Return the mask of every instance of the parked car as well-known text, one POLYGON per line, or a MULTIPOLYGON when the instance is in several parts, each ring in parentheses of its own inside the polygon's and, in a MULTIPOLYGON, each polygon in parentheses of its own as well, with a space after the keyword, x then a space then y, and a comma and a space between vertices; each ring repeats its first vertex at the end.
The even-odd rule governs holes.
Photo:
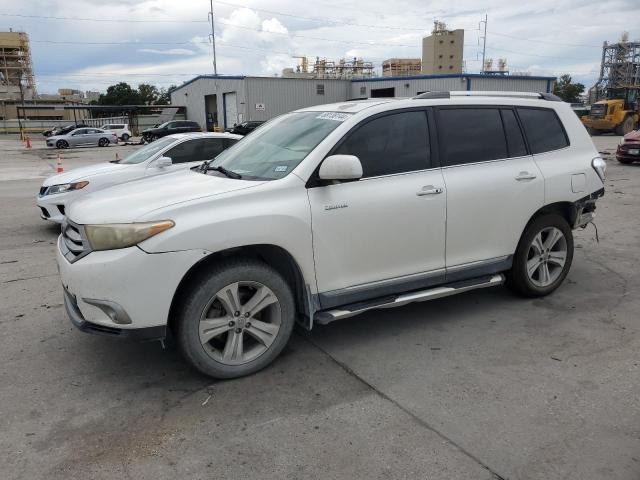
POLYGON ((81 123, 77 125, 69 125, 60 127, 60 126, 53 127, 53 128, 42 133, 46 137, 50 137, 54 135, 64 135, 68 133, 77 128, 84 128, 89 126, 81 123))
POLYGON ((230 133, 238 134, 242 135, 246 135, 261 125, 265 123, 264 121, 247 121, 239 124, 236 124, 232 127, 225 130, 230 133))
POLYGON ((202 132, 202 129, 198 123, 193 121, 177 120, 166 122, 156 127, 144 130, 141 135, 146 142, 151 142, 168 135, 179 133, 202 132))
POLYGON ((43 219, 59 223, 63 222, 69 203, 89 193, 117 184, 145 177, 174 172, 192 167, 213 158, 243 137, 237 135, 217 133, 207 133, 205 134, 179 134, 165 137, 158 141, 144 146, 121 160, 96 164, 75 169, 48 177, 43 183, 37 196, 36 201, 43 219))
POLYGON ((110 131, 116 133, 117 136, 124 141, 128 141, 132 134, 129 128, 129 124, 106 124, 101 127, 104 130, 110 131))
POLYGON ((436 93, 409 99, 377 99, 311 107, 277 117, 202 167, 102 190, 71 204, 58 244, 57 259, 64 289, 64 302, 71 321, 83 331, 121 337, 163 338, 169 328, 185 358, 198 370, 213 377, 227 378, 250 374, 271 363, 287 343, 296 320, 307 328, 356 315, 371 309, 393 307, 507 283, 526 297, 550 295, 564 280, 572 263, 574 248, 572 230, 593 221, 596 199, 603 195, 606 165, 571 107, 552 95, 474 92, 436 93))
POLYGON ((616 157, 619 162, 623 164, 629 164, 640 160, 640 130, 635 130, 628 133, 622 137, 616 151, 616 157))
POLYGON ((47 147, 54 147, 58 149, 64 149, 72 147, 85 146, 98 146, 103 147, 118 143, 118 139, 115 133, 91 127, 85 128, 76 128, 65 134, 58 134, 47 138, 46 143, 47 147))

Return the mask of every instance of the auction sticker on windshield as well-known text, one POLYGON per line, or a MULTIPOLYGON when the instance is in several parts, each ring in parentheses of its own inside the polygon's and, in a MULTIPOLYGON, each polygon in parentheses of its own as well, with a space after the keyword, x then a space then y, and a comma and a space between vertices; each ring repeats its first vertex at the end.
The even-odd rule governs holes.
POLYGON ((350 117, 350 114, 341 113, 337 112, 323 112, 323 113, 317 116, 316 118, 321 119, 331 120, 335 121, 342 122, 346 120, 350 117))

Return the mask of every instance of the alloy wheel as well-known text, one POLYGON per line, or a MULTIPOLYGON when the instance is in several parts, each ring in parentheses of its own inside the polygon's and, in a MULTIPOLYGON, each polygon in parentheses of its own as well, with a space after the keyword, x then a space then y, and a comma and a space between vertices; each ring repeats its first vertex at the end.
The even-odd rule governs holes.
POLYGON ((256 359, 266 352, 277 337, 282 321, 282 313, 279 301, 274 292, 262 283, 251 281, 239 281, 226 286, 217 292, 206 305, 201 316, 199 326, 199 339, 206 353, 216 361, 226 365, 240 365, 256 359))
POLYGON ((568 250, 566 237, 561 230, 552 226, 543 229, 535 235, 528 249, 526 268, 528 277, 531 283, 539 287, 546 287, 554 283, 561 275, 567 259, 568 250))

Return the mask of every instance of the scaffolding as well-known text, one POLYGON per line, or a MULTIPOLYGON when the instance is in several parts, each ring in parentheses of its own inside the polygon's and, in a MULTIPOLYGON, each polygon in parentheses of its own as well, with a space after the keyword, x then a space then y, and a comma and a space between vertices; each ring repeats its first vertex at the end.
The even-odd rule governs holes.
POLYGON ((369 78, 374 76, 374 66, 372 62, 365 61, 361 58, 354 57, 351 61, 342 58, 336 62, 325 58, 316 57, 315 62, 311 64, 306 56, 297 56, 293 58, 299 58, 301 61, 294 72, 293 68, 284 69, 282 73, 283 77, 294 78, 342 79, 361 78, 369 78))
POLYGON ((591 93, 595 96, 595 101, 606 98, 608 91, 619 89, 640 88, 640 42, 629 42, 628 35, 625 31, 619 43, 609 44, 605 41, 603 45, 601 65, 599 78, 593 88, 591 93))
POLYGON ((16 99, 20 98, 31 99, 36 97, 36 88, 33 72, 31 54, 28 34, 23 32, 10 32, 0 32, 0 98, 7 99, 16 99))

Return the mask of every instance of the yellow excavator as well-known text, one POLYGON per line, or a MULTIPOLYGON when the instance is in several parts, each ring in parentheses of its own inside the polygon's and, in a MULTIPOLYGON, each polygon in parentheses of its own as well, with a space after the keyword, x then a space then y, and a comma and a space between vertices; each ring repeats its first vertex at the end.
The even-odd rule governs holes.
POLYGON ((581 117, 583 123, 591 135, 596 135, 606 132, 613 132, 617 135, 624 135, 637 128, 640 118, 640 87, 624 87, 622 88, 613 88, 607 89, 606 95, 606 99, 600 100, 592 104, 589 114, 581 117))

